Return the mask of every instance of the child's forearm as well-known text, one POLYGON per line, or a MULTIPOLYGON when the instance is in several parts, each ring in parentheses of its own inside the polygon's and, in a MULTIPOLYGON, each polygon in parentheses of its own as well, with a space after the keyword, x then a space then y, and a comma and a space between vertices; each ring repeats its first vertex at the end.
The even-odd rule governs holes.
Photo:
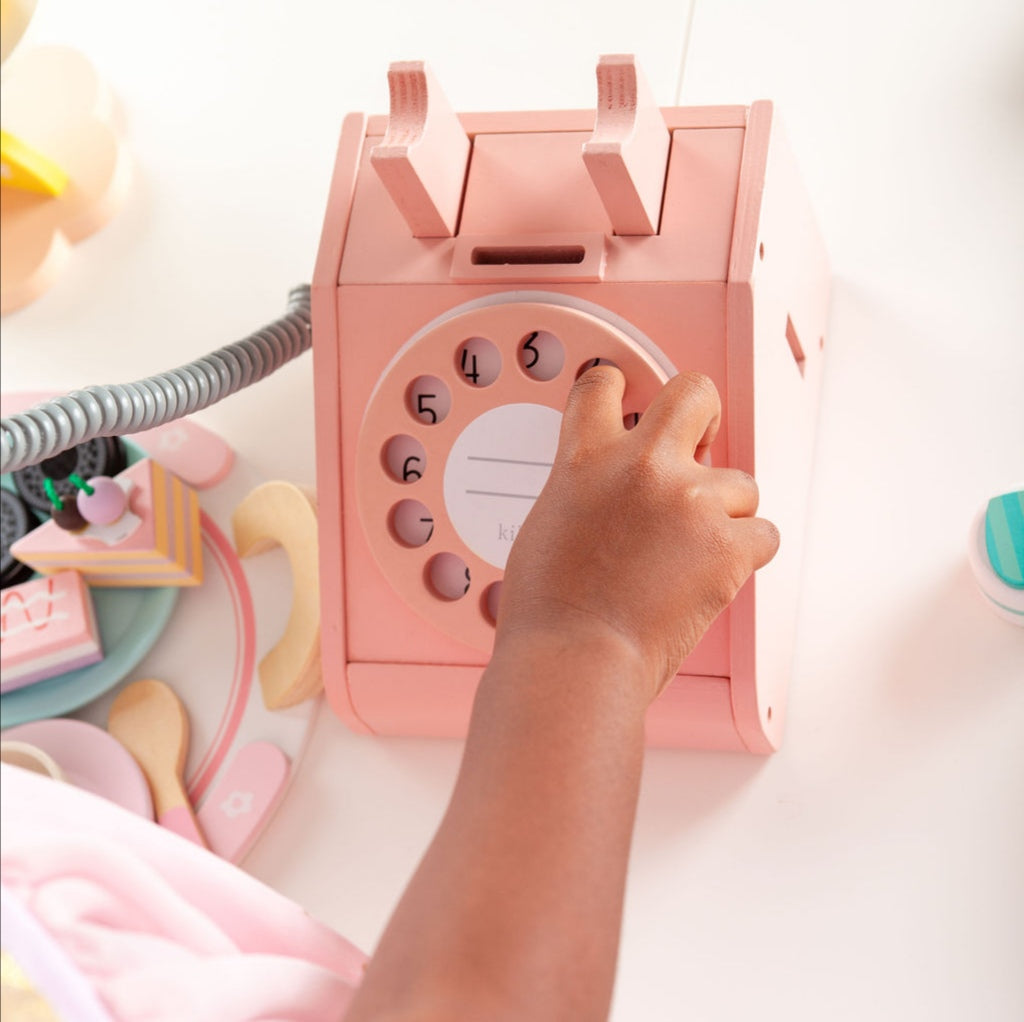
POLYGON ((772 559, 779 542, 777 529, 756 516, 758 486, 744 471, 702 465, 701 454, 713 442, 722 415, 714 383, 697 373, 680 373, 665 385, 632 430, 623 423, 624 375, 612 366, 596 366, 582 375, 569 394, 552 474, 515 538, 503 579, 494 657, 481 682, 457 786, 442 825, 390 923, 353 1006, 351 1020, 595 1020, 605 1018, 609 1005, 618 941, 627 861, 641 770, 644 711, 753 571, 772 559))
POLYGON ((443 823, 388 926, 348 1018, 355 1022, 376 1019, 567 1019, 601 1019, 607 1016, 615 967, 626 871, 643 755, 643 686, 630 675, 642 669, 628 646, 613 640, 584 648, 557 637, 533 638, 507 656, 497 653, 481 682, 458 782, 443 823))

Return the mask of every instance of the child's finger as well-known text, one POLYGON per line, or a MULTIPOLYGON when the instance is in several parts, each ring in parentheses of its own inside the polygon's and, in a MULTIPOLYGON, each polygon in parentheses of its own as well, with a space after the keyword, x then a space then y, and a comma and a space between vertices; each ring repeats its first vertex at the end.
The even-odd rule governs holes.
POLYGON ((590 369, 581 375, 570 390, 562 421, 560 447, 577 447, 599 437, 623 432, 622 399, 625 388, 625 380, 621 370, 613 366, 601 365, 590 369))
POLYGON ((710 445, 717 433, 721 415, 720 397, 714 383, 705 375, 694 372, 682 372, 669 380, 655 398, 641 420, 641 424, 646 431, 667 435, 673 444, 683 448, 687 455, 693 456, 698 447, 710 445))
POLYGON ((776 526, 767 519, 755 517, 734 519, 733 525, 748 553, 752 571, 763 567, 770 562, 777 552, 780 542, 780 535, 776 526))
POLYGON ((759 502, 759 492, 757 484, 753 477, 741 470, 732 468, 710 469, 713 474, 715 488, 723 502, 727 514, 732 518, 751 517, 756 513, 759 502))

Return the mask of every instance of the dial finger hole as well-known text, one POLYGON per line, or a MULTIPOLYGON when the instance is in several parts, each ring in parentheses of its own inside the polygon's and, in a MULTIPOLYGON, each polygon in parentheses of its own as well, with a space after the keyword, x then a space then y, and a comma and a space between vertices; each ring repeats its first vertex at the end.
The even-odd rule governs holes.
POLYGON ((547 381, 553 379, 561 373, 565 360, 565 353, 562 343, 553 333, 543 330, 536 330, 524 337, 519 346, 518 355, 520 367, 531 377, 539 381, 547 381))
POLYGON ((615 362, 609 359, 601 357, 597 357, 586 360, 576 371, 576 380, 586 371, 597 366, 604 365, 620 368, 615 362))
POLYGON ((421 478, 426 469, 427 462, 425 449, 419 441, 410 436, 402 434, 391 438, 385 446, 383 454, 385 467, 394 480, 404 483, 412 483, 421 478))
POLYGON ((444 552, 433 557, 427 565, 427 577, 432 590, 439 596, 448 600, 459 600, 468 593, 471 583, 469 568, 462 559, 452 553, 444 552))
POLYGON ((432 536, 434 528, 434 519, 429 509, 418 500, 401 500, 392 510, 390 517, 390 525, 392 533, 403 545, 414 548, 424 546, 432 536))
POLYGON ((475 336, 463 342, 456 351, 456 370, 464 380, 472 386, 485 387, 493 383, 499 376, 502 363, 500 354, 496 346, 486 338, 475 336))
POLYGON ((488 586, 484 593, 482 603, 482 608, 485 616, 492 624, 496 624, 498 613, 502 582, 498 581, 488 586))
POLYGON ((407 408, 418 421, 427 425, 437 424, 446 418, 451 408, 451 394, 446 384, 436 376, 425 375, 416 378, 409 387, 407 394, 407 408))

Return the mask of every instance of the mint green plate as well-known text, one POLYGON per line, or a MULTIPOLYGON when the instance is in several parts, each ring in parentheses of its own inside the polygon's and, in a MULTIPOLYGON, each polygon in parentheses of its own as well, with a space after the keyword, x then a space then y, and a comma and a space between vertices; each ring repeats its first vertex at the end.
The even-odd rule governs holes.
MULTIPOLYGON (((180 592, 178 587, 141 588, 91 588, 104 656, 98 663, 28 685, 0 695, 0 728, 70 713, 97 698, 119 683, 146 655, 159 639, 175 608, 180 592)), ((139 447, 125 440, 129 464, 145 456, 139 447)), ((5 474, 0 479, 3 488, 14 489, 10 476, 5 474)))

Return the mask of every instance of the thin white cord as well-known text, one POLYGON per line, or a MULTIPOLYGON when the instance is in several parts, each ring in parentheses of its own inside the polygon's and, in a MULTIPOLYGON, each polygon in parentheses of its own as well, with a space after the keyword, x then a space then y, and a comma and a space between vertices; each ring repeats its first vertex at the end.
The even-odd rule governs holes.
POLYGON ((677 85, 674 100, 674 105, 678 106, 682 105, 682 94, 686 64, 692 31, 695 7, 698 0, 689 0, 687 17, 682 47, 677 85))

